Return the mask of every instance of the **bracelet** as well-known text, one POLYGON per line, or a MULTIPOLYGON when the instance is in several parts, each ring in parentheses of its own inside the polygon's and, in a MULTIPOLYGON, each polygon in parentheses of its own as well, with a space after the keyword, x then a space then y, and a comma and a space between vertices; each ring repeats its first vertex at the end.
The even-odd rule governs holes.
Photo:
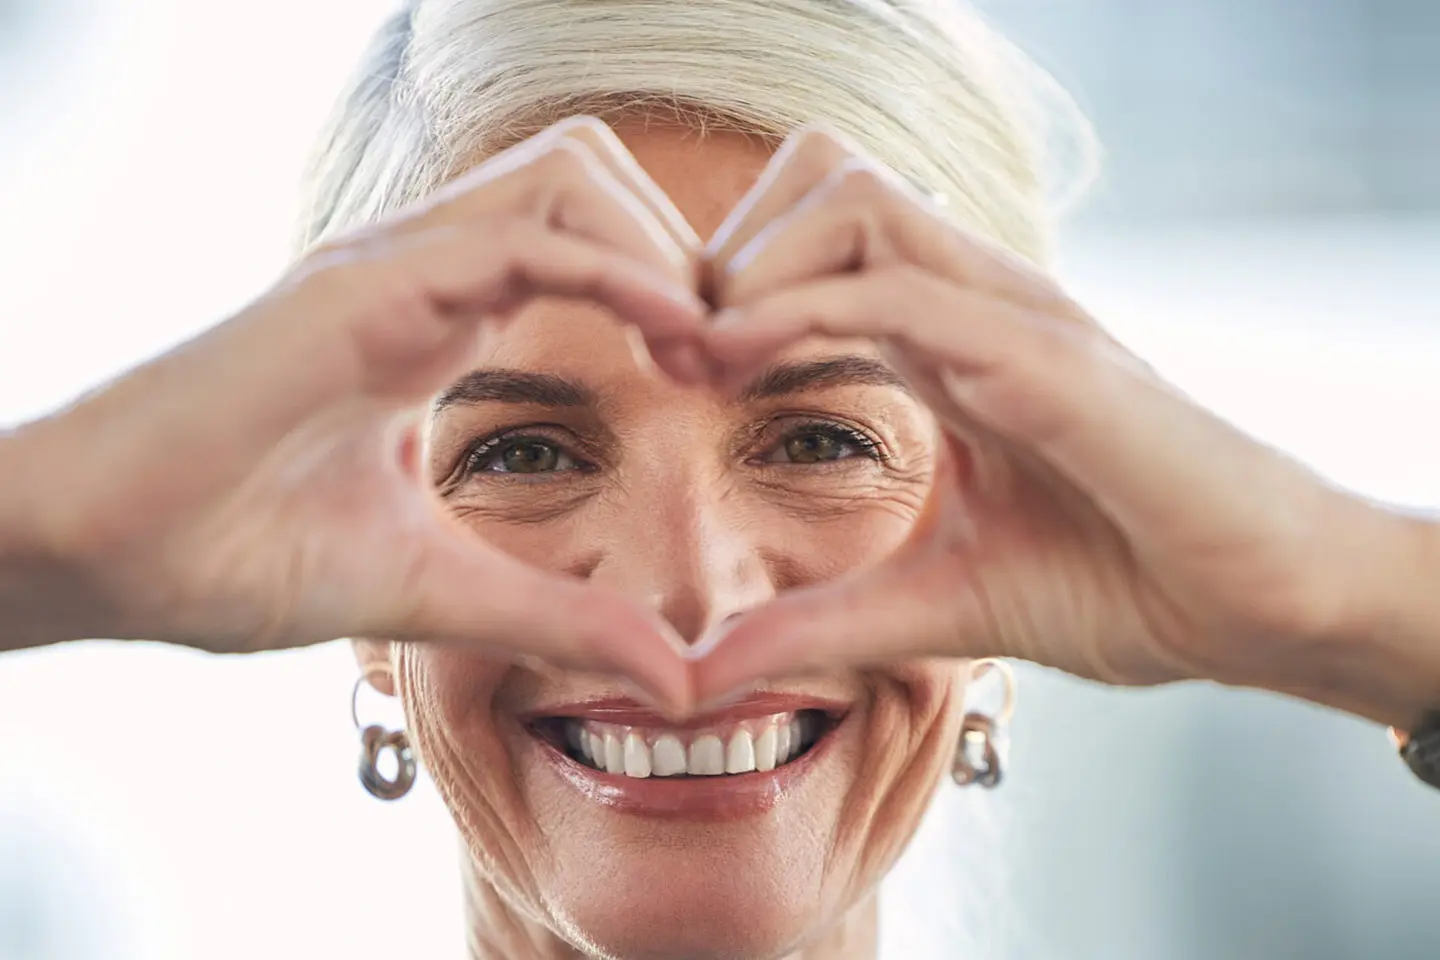
POLYGON ((1440 711, 1431 711, 1424 716, 1413 731, 1401 731, 1393 727, 1390 728, 1390 735, 1399 752, 1401 759, 1416 777, 1429 786, 1440 789, 1440 711))

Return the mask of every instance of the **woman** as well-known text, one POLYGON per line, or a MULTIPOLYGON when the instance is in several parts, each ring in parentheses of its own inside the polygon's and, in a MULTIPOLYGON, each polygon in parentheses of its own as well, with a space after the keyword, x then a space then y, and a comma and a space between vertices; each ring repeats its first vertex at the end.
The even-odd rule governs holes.
MULTIPOLYGON (((1021 657, 1120 685, 1207 679, 1292 693, 1386 723, 1412 725, 1440 701, 1440 613, 1423 586, 1436 569, 1436 527, 1346 496, 1187 402, 1112 341, 1046 277, 1041 162, 1025 129, 1027 69, 994 36, 944 2, 423 0, 387 25, 321 143, 298 266, 238 317, 58 414, 0 439, 0 641, 9 649, 92 636, 159 639, 219 652, 270 650, 354 636, 361 676, 405 705, 406 732, 466 839, 472 953, 477 957, 874 957, 874 890, 907 841, 963 740, 965 680, 975 657, 1021 657)), ((367 786, 390 796, 406 786, 370 764, 367 786)), ((367 760, 403 740, 369 732, 367 760)))

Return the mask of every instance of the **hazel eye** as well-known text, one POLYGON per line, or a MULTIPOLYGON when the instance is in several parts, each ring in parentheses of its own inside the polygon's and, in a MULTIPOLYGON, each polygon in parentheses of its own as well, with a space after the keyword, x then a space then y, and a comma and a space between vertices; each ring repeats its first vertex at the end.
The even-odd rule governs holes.
POLYGON ((875 442, 856 431, 832 424, 805 425, 794 430, 784 437, 771 454, 765 458, 765 462, 803 465, 818 464, 848 459, 859 456, 874 460, 879 458, 875 442))
POLYGON ((842 441, 830 434, 814 431, 787 438, 783 445, 787 458, 794 463, 813 463, 840 459, 846 454, 846 446, 842 441))
POLYGON ((559 445, 540 437, 517 437, 490 441, 476 448, 467 458, 466 473, 536 474, 580 469, 580 463, 559 445))

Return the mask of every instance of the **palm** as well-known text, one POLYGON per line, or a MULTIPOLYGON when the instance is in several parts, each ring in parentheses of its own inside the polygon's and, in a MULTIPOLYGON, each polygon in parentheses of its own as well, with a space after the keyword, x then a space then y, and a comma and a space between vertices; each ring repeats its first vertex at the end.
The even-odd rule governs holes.
POLYGON ((194 592, 181 603, 214 631, 225 611, 215 608, 215 598, 226 598, 237 611, 266 612, 264 621, 240 619, 227 632, 238 649, 265 649, 303 645, 343 635, 377 635, 415 587, 428 554, 435 551, 440 519, 418 477, 403 470, 398 450, 385 442, 382 422, 316 437, 306 428, 289 435, 241 483, 216 485, 218 490, 233 491, 207 507, 199 523, 187 526, 176 556, 187 558, 187 569, 175 573, 194 592))
POLYGON ((908 540, 878 573, 897 584, 910 584, 907 600, 916 608, 934 612, 935 654, 999 655, 1032 660, 1090 678, 1125 684, 1164 682, 1181 676, 1171 652, 1192 644, 1193 624, 1135 562, 1125 536, 1078 491, 1038 466, 1021 467, 991 444, 951 444, 927 513, 908 540), (968 478, 957 476, 957 467, 968 459, 974 466, 968 478))

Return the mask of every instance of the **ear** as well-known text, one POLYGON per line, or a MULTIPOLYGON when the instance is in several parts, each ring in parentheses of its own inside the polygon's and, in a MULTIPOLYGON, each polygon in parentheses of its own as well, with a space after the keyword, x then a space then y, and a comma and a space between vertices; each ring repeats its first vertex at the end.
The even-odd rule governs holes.
POLYGON ((391 660, 392 641, 363 639, 353 639, 351 643, 361 673, 375 690, 387 696, 395 696, 394 678, 391 660))

